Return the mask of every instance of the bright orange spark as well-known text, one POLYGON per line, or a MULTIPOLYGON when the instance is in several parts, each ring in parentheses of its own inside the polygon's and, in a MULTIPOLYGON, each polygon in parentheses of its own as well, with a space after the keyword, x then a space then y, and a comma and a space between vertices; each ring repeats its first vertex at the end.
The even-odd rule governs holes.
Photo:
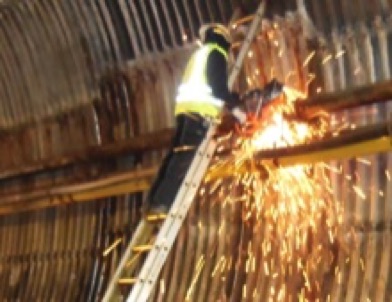
MULTIPOLYGON (((244 270, 247 275, 260 269, 266 278, 271 279, 270 295, 285 302, 289 296, 298 295, 284 286, 291 283, 298 285, 304 301, 310 292, 320 293, 324 281, 322 277, 334 262, 335 255, 333 248, 340 237, 343 223, 343 210, 341 204, 335 200, 328 176, 330 172, 343 175, 342 166, 336 168, 325 163, 287 167, 268 167, 268 177, 257 172, 256 165, 251 164, 246 172, 236 172, 239 167, 252 160, 254 153, 261 150, 286 147, 305 143, 322 138, 328 129, 329 123, 324 121, 316 126, 303 121, 288 119, 294 112, 294 102, 298 99, 305 98, 303 94, 291 89, 285 89, 285 97, 274 106, 267 107, 263 113, 263 120, 251 138, 241 139, 240 150, 235 152, 235 157, 230 163, 233 172, 232 178, 226 186, 240 188, 233 191, 242 193, 232 195, 230 200, 241 200, 243 208, 242 220, 249 224, 255 220, 260 228, 261 242, 257 249, 250 241, 247 247, 248 256, 244 264, 244 270), (255 265, 260 256, 260 267, 255 265)), ((229 197, 216 193, 218 187, 225 186, 225 181, 212 183, 207 191, 224 202, 229 197)), ((254 288, 248 288, 246 281, 243 285, 243 295, 247 295, 248 290, 254 292, 254 288)), ((220 259, 213 270, 215 274, 221 264, 220 259)), ((306 60, 312 59, 312 54, 306 60)))

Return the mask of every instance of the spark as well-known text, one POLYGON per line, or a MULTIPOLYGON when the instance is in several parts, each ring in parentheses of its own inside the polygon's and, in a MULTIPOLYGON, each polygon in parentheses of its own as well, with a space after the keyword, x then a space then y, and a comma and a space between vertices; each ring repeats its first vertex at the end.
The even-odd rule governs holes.
POLYGON ((161 279, 160 282, 160 293, 163 295, 165 292, 165 283, 164 279, 161 279))
POLYGON ((225 270, 227 265, 227 262, 226 257, 223 257, 221 268, 221 272, 222 274, 225 270))
MULTIPOLYGON (((256 236, 263 236, 258 244, 251 240, 243 251, 247 256, 243 268, 245 274, 261 273, 273 283, 270 288, 270 295, 274 297, 273 301, 285 301, 294 296, 301 297, 301 301, 306 301, 307 292, 321 293, 325 281, 320 275, 320 266, 325 267, 334 265, 334 245, 343 240, 341 231, 344 219, 342 203, 336 200, 329 177, 332 172, 343 177, 352 177, 344 174, 342 165, 334 166, 323 162, 310 165, 300 165, 288 167, 275 167, 263 166, 263 160, 254 160, 254 154, 260 151, 309 143, 324 136, 331 126, 327 119, 321 122, 322 127, 305 121, 291 120, 285 117, 292 115, 295 109, 294 103, 299 99, 307 97, 303 93, 292 89, 284 89, 285 96, 278 105, 263 112, 263 119, 251 135, 245 139, 232 137, 220 144, 233 144, 232 139, 237 147, 230 158, 215 157, 214 169, 220 169, 226 166, 230 172, 229 182, 223 179, 210 181, 204 192, 215 202, 235 203, 244 208, 241 217, 246 226, 256 226, 256 236), (293 282, 297 284, 302 279, 298 292, 294 293, 284 285, 293 282), (269 173, 260 173, 264 169, 269 173)), ((215 266, 211 266, 212 270, 211 277, 219 276, 219 272, 227 272, 233 268, 237 269, 237 263, 231 258, 221 257, 216 259, 215 266)), ((249 285, 246 277, 242 287, 244 299, 255 293, 255 288, 249 285)), ((367 198, 360 187, 352 186, 358 195, 367 198)), ((335 270, 337 281, 341 282, 341 273, 337 267, 330 267, 335 270)), ((220 224, 217 234, 223 235, 226 229, 220 224)), ((313 51, 305 61, 306 66, 315 54, 313 51)), ((200 268, 196 268, 194 281, 200 273, 200 268)), ((362 164, 368 164, 365 159, 358 159, 362 164)), ((219 150, 231 149, 226 147, 219 150)))
POLYGON ((358 66, 358 68, 357 66, 353 72, 355 76, 356 74, 356 76, 359 75, 361 71, 361 67, 358 66))
POLYGON ((360 261, 360 263, 362 271, 366 270, 365 269, 365 266, 363 258, 361 258, 360 261))
POLYGON ((218 230, 218 234, 221 235, 224 227, 225 227, 225 225, 224 220, 221 225, 220 225, 218 230))
POLYGON ((361 198, 365 200, 366 200, 366 196, 363 191, 362 188, 359 187, 355 185, 353 185, 353 189, 356 194, 361 198))
POLYGON ((113 244, 108 247, 103 253, 103 257, 105 257, 113 250, 122 242, 122 238, 119 238, 113 242, 113 244))
POLYGON ((264 271, 267 276, 269 275, 269 270, 268 263, 264 261, 264 271))
POLYGON ((278 299, 278 301, 284 300, 286 289, 284 285, 279 291, 277 299, 278 299))
POLYGON ((336 59, 344 55, 346 52, 345 50, 341 50, 335 54, 335 57, 336 59))
POLYGON ((211 277, 214 277, 217 271, 218 271, 221 264, 222 263, 225 261, 225 257, 223 256, 221 256, 221 257, 215 266, 215 267, 211 275, 211 277))
POLYGON ((193 278, 189 288, 188 287, 187 293, 185 299, 185 301, 190 301, 191 296, 197 281, 200 275, 205 263, 205 259, 204 255, 202 255, 197 263, 196 267, 196 271, 193 278))
POLYGON ((308 78, 306 82, 306 86, 307 88, 310 84, 316 77, 313 73, 310 73, 308 76, 308 78))
POLYGON ((322 60, 322 64, 324 65, 325 64, 332 59, 332 55, 330 54, 328 55, 322 60))
POLYGON ((287 74, 285 78, 285 81, 286 83, 289 82, 290 78, 295 76, 296 72, 294 70, 290 70, 287 74))
POLYGON ((371 161, 366 159, 361 158, 357 158, 357 160, 358 162, 363 164, 369 166, 371 165, 371 161))
POLYGON ((311 60, 315 55, 316 52, 314 51, 312 51, 307 57, 304 61, 302 65, 304 67, 305 67, 309 64, 311 60))
POLYGON ((188 37, 186 33, 183 33, 182 35, 182 39, 184 42, 188 40, 188 37))
POLYGON ((246 284, 244 285, 243 286, 243 298, 246 299, 247 295, 247 288, 246 284))
POLYGON ((391 179, 390 172, 387 170, 385 170, 385 174, 387 178, 387 179, 390 183, 391 179))

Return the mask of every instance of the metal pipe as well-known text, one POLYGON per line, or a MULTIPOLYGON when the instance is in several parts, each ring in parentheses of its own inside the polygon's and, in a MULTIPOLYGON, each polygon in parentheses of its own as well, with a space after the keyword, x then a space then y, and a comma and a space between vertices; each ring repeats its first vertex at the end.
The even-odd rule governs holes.
POLYGON ((297 165, 312 164, 314 163, 335 160, 340 160, 369 155, 377 153, 388 152, 392 150, 392 145, 388 136, 384 136, 347 145, 336 146, 330 149, 322 149, 291 155, 283 156, 276 159, 270 159, 268 164, 272 164, 276 166, 283 167, 297 165))
POLYGON ((148 150, 152 150, 164 148, 168 146, 173 136, 173 129, 165 129, 148 134, 142 135, 125 140, 121 142, 110 144, 103 146, 93 146, 81 152, 71 153, 62 157, 37 161, 23 167, 11 168, 7 170, 3 170, 0 174, 0 179, 5 179, 13 177, 18 177, 34 173, 65 167, 75 163, 98 160, 137 152, 142 152, 148 150))
POLYGON ((310 152, 325 150, 362 142, 380 138, 388 135, 388 123, 373 124, 375 125, 361 127, 354 130, 343 132, 338 136, 324 139, 323 140, 306 144, 290 147, 260 151, 254 155, 254 159, 264 159, 268 158, 271 159, 288 156, 301 155, 305 155, 310 152))
MULTIPOLYGON (((391 124, 386 123, 374 124, 376 125, 362 127, 358 129, 345 132, 338 136, 307 144, 276 149, 264 150, 258 152, 253 155, 253 160, 263 165, 267 166, 284 167, 296 165, 310 164, 320 162, 345 159, 389 151, 392 150, 391 124)), ((247 168, 245 163, 234 171, 232 166, 227 164, 222 165, 210 170, 206 179, 210 181, 218 178, 232 176, 234 172, 238 173, 245 172, 247 168)), ((234 155, 221 153, 220 158, 230 157, 234 155)))
POLYGON ((153 178, 157 171, 157 167, 152 167, 141 170, 136 170, 103 178, 98 180, 77 184, 59 186, 54 188, 42 189, 32 192, 15 194, 6 196, 0 196, 1 203, 0 206, 0 215, 3 215, 18 212, 57 206, 63 204, 89 201, 112 196, 142 192, 148 189, 153 178))
POLYGON ((335 112, 340 110, 383 102, 392 100, 392 80, 387 81, 343 91, 331 93, 322 94, 310 97, 308 99, 296 102, 296 109, 299 116, 303 118, 310 119, 326 112, 335 112))

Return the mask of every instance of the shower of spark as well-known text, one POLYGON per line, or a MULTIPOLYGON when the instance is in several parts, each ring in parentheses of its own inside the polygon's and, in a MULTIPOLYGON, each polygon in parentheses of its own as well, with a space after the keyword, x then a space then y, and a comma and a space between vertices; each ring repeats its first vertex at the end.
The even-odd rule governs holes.
POLYGON ((328 170, 325 163, 309 165, 299 165, 288 167, 264 167, 252 162, 252 155, 259 150, 297 145, 320 139, 328 130, 327 120, 313 124, 293 118, 294 109, 293 105, 298 96, 298 92, 286 89, 282 98, 263 110, 263 118, 258 124, 256 130, 251 137, 240 138, 233 144, 237 146, 230 159, 217 157, 215 167, 224 165, 231 166, 232 175, 226 182, 220 179, 209 184, 210 190, 201 190, 206 194, 211 194, 211 201, 221 196, 223 202, 242 202, 243 219, 254 232, 249 242, 246 273, 249 275, 244 280, 242 295, 248 295, 251 289, 254 297, 263 296, 258 285, 252 284, 250 275, 262 272, 268 283, 269 296, 275 301, 285 301, 292 298, 304 301, 314 301, 327 296, 324 284, 326 276, 330 277, 336 274, 337 248, 348 239, 343 239, 343 207, 334 197, 328 176, 328 170), (231 189, 232 195, 223 194, 225 185, 231 189), (243 166, 245 162, 249 163, 245 171, 237 168, 243 166), (248 269, 251 262, 253 269, 248 269))

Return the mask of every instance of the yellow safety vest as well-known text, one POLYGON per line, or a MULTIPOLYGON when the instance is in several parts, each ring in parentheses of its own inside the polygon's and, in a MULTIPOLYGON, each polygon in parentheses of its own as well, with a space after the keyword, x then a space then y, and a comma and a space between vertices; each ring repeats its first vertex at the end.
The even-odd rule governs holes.
POLYGON ((193 54, 188 63, 185 70, 182 81, 178 89, 176 100, 175 114, 194 112, 198 113, 204 116, 208 116, 214 118, 218 116, 223 106, 224 102, 212 95, 212 89, 207 82, 207 73, 206 75, 207 59, 212 50, 217 50, 223 54, 227 60, 228 53, 221 47, 216 44, 206 44, 199 49, 193 54))

